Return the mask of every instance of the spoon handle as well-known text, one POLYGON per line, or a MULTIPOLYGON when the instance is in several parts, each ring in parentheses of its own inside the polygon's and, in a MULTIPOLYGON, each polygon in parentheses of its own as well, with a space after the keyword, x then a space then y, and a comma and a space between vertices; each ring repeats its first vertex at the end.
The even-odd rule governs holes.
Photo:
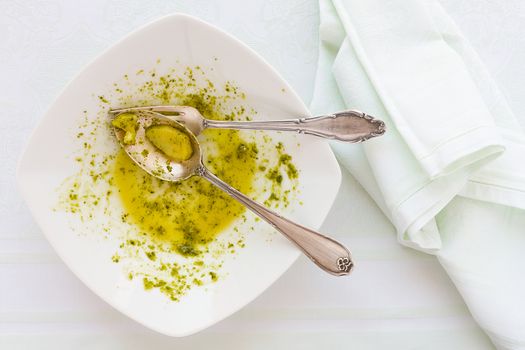
POLYGON ((309 258, 322 269, 331 274, 339 276, 348 275, 354 266, 350 253, 347 248, 340 243, 315 231, 295 223, 283 217, 271 210, 259 204, 226 183, 213 174, 202 165, 198 170, 198 174, 212 183, 243 204, 252 211, 267 222, 284 235, 298 247, 309 258))
POLYGON ((374 137, 382 135, 385 131, 385 126, 384 122, 366 114, 358 111, 349 110, 332 114, 313 117, 287 120, 263 121, 227 121, 205 120, 205 128, 245 129, 260 130, 293 131, 304 134, 314 135, 319 137, 353 143, 362 142, 374 137))

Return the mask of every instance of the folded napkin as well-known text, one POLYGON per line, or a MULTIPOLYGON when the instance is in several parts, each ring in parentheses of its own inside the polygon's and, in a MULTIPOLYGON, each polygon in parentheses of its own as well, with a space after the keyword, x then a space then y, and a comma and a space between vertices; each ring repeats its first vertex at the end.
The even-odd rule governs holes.
POLYGON ((388 130, 385 135, 360 145, 333 143, 333 148, 341 164, 354 175, 396 227, 399 241, 404 245, 436 255, 462 295, 474 317, 499 349, 525 349, 525 132, 477 56, 438 2, 433 0, 320 0, 321 19, 320 30, 321 45, 316 84, 312 106, 314 112, 352 108, 362 110, 385 121, 388 130))

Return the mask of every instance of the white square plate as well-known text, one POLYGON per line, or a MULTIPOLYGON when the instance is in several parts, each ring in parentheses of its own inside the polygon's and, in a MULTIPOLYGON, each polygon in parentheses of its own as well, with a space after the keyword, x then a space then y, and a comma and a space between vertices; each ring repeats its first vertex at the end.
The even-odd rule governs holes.
MULTIPOLYGON (((93 92, 102 91, 125 74, 150 65, 159 58, 164 62, 178 62, 188 65, 212 66, 216 77, 233 81, 246 93, 246 102, 257 111, 256 119, 278 119, 310 115, 308 110, 286 82, 259 56, 235 38, 208 24, 186 15, 177 14, 162 18, 134 32, 108 50, 85 68, 66 88, 51 107, 35 131, 20 162, 17 176, 21 191, 33 215, 47 238, 64 262, 83 282, 104 300, 125 314, 148 327, 167 335, 182 336, 192 334, 225 318, 250 302, 282 275, 299 256, 298 250, 282 236, 273 234, 271 241, 261 232, 268 231, 268 225, 261 221, 256 224, 255 232, 250 235, 242 252, 225 266, 227 276, 209 288, 194 288, 179 302, 170 302, 161 294, 144 291, 141 285, 127 281, 117 264, 112 263, 110 257, 116 244, 112 239, 100 240, 96 233, 79 235, 72 229, 68 215, 53 211, 57 198, 57 188, 64 179, 75 172, 75 165, 71 158, 72 147, 78 147, 75 128, 79 123, 83 109, 97 109, 97 101, 93 97, 93 92)), ((315 229, 321 226, 336 196, 341 180, 340 169, 327 143, 314 137, 302 136, 300 148, 289 150, 300 172, 299 199, 305 204, 299 206, 295 200, 291 205, 290 218, 315 229)), ((293 140, 297 136, 283 133, 280 138, 293 140)))

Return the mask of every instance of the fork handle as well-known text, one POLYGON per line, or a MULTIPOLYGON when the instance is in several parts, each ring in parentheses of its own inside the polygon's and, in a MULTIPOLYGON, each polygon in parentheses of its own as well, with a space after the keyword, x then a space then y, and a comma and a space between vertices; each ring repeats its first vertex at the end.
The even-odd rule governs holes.
POLYGON ((217 177, 202 165, 196 172, 201 176, 209 181, 240 202, 271 225, 278 231, 288 238, 292 242, 312 261, 325 271, 333 275, 339 276, 348 275, 353 268, 353 264, 350 253, 347 248, 340 243, 315 231, 295 223, 283 217, 271 210, 252 200, 217 177))
POLYGON ((384 122, 359 111, 349 110, 341 112, 313 117, 287 120, 261 121, 229 121, 205 120, 205 128, 241 129, 262 130, 287 131, 293 131, 303 134, 307 134, 329 139, 352 143, 362 142, 374 137, 382 135, 385 131, 385 126, 384 122))

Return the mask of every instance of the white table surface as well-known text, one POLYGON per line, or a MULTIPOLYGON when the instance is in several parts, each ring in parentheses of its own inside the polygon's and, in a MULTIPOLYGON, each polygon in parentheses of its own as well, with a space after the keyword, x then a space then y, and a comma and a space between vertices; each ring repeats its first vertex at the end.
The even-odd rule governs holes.
MULTIPOLYGON (((434 258, 399 246, 395 239, 394 229, 351 176, 345 172, 339 196, 323 228, 351 247, 359 265, 351 279, 338 279, 322 274, 303 257, 283 277, 253 303, 226 320, 196 335, 180 339, 158 335, 120 314, 98 298, 81 283, 57 257, 30 216, 17 191, 14 175, 17 159, 35 124, 66 83, 87 63, 103 50, 135 28, 164 14, 180 11, 198 16, 227 30, 255 49, 277 68, 307 103, 311 97, 317 54, 318 9, 316 0, 130 1, 116 0, 50 1, 18 1, 0 0, 0 162, 2 166, 0 180, 0 349, 185 349, 207 347, 218 349, 312 348, 403 349, 493 349, 488 339, 474 322, 451 282, 434 258)), ((525 3, 521 0, 443 0, 444 5, 474 45, 498 82, 518 116, 525 110, 525 74, 522 67, 525 60, 525 3)))

